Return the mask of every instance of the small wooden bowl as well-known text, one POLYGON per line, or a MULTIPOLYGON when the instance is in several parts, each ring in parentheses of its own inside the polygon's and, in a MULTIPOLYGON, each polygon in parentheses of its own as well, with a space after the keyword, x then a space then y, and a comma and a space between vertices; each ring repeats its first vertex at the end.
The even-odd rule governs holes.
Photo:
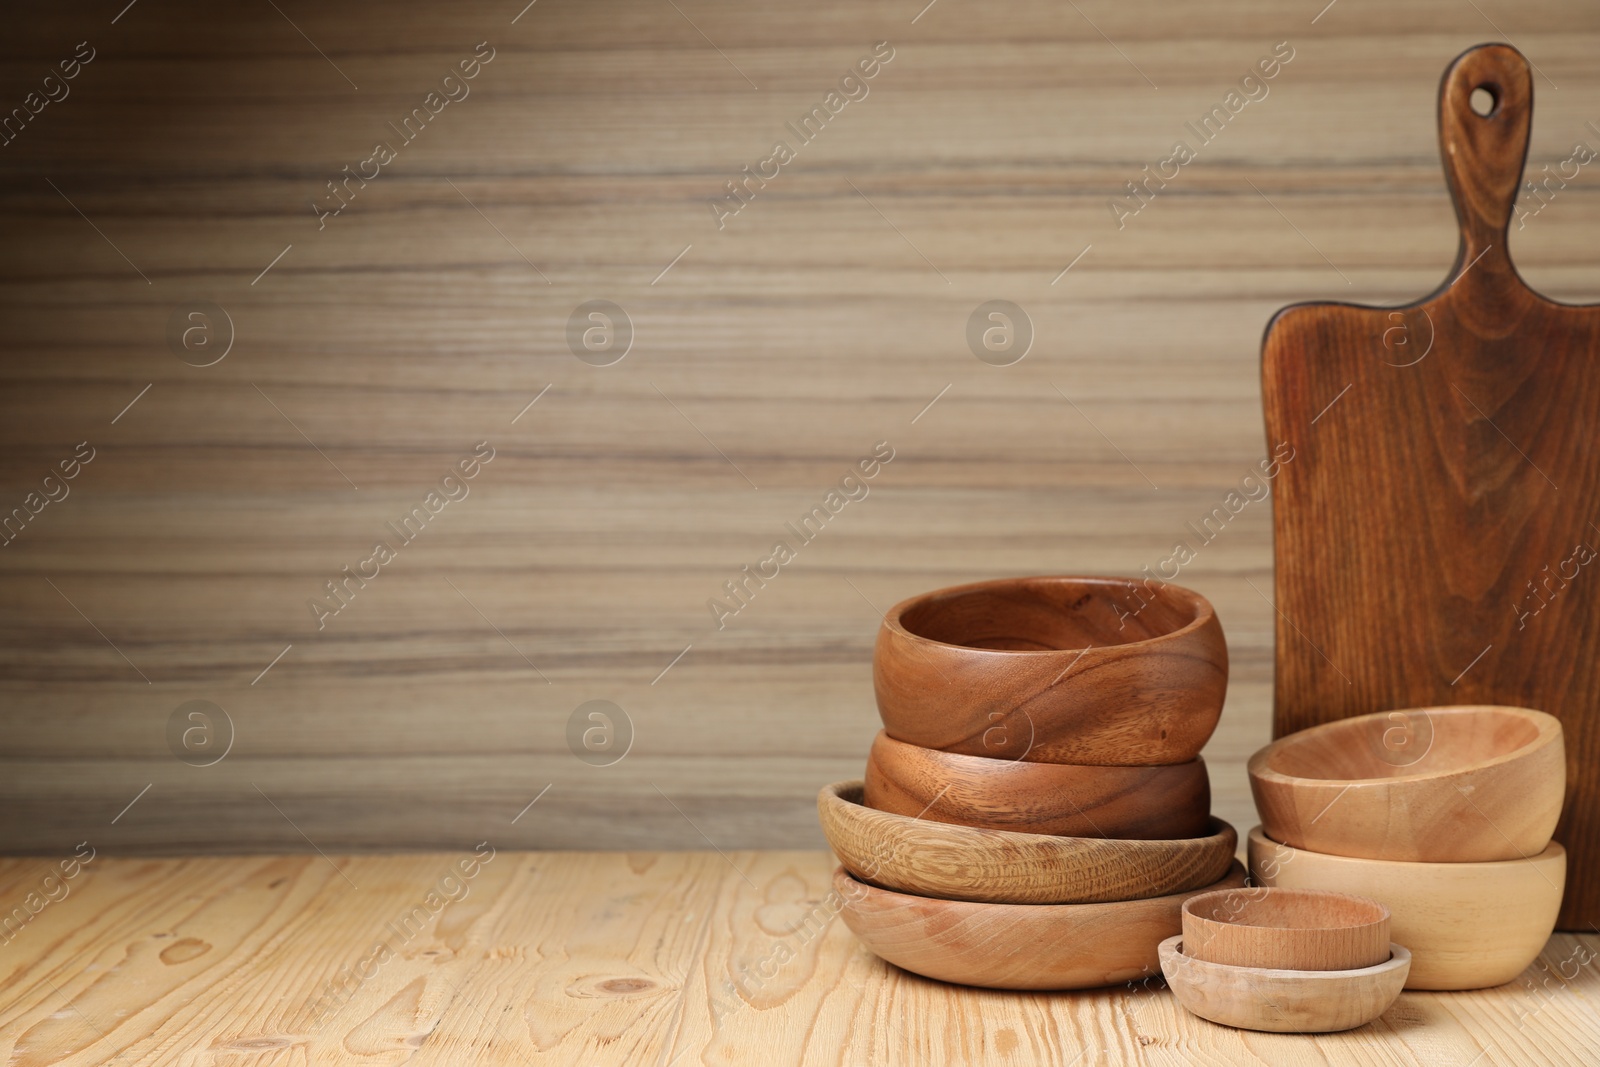
POLYGON ((1185 938, 1181 935, 1164 940, 1158 948, 1162 970, 1173 993, 1186 1010, 1210 1021, 1234 1027, 1268 1032, 1317 1033, 1347 1030, 1369 1023, 1383 1014, 1402 992, 1413 959, 1407 949, 1397 944, 1385 946, 1385 960, 1372 967, 1345 970, 1303 970, 1239 967, 1201 960, 1184 952, 1185 938))
POLYGON ((1213 817, 1206 837, 1161 841, 1072 838, 967 827, 928 821, 871 809, 862 804, 862 782, 852 781, 825 786, 818 795, 819 818, 826 837, 843 866, 857 879, 890 889, 944 900, 1017 904, 1049 904, 1115 902, 1194 892, 1226 875, 1237 843, 1234 828, 1213 817))
POLYGON ((1198 758, 1182 764, 1138 767, 1076 765, 1003 760, 939 751, 899 742, 881 730, 871 749, 866 767, 864 801, 867 807, 938 822, 1047 835, 1150 840, 1192 837, 1205 833, 1210 811, 1210 785, 1204 761, 1198 758))
POLYGON ((1185 902, 1183 912, 1183 937, 1188 955, 1198 960, 1235 967, 1299 971, 1349 971, 1378 966, 1390 957, 1390 913, 1388 907, 1368 898, 1318 890, 1252 887, 1198 895, 1185 902))
POLYGON ((1283 737, 1254 754, 1248 764, 1252 793, 1270 839, 1321 853, 1380 859, 1433 862, 1484 862, 1539 855, 1549 843, 1561 812, 1565 789, 1565 756, 1561 723, 1551 715, 1530 709, 1498 706, 1463 706, 1413 709, 1364 715, 1328 723, 1283 737))
POLYGON ((881 717, 892 738, 921 747, 992 758, 1109 766, 1184 763, 1196 757, 1218 722, 1227 683, 1228 661, 1223 633, 1210 604, 1198 594, 1175 585, 1113 578, 1037 577, 990 581, 946 589, 903 601, 887 612, 879 631, 874 656, 874 684, 881 717))
POLYGON ((1463 990, 1500 985, 1517 977, 1539 955, 1554 928, 1562 897, 1566 871, 1566 851, 1555 842, 1533 858, 1481 863, 1421 863, 1325 855, 1272 842, 1258 826, 1249 834, 1248 853, 1254 883, 1269 886, 1325 889, 1368 897, 1385 904, 1391 911, 1391 937, 1411 950, 1413 959, 1406 989, 1463 990))
MULTIPOLYGON (((839 867, 834 876, 834 889, 842 899, 841 918, 869 950, 895 966, 937 980, 998 989, 1045 990, 1093 988, 1150 976, 1159 967, 1158 944, 1180 928, 1180 908, 1188 892, 1117 903, 1054 905, 1012 905, 950 901, 889 891, 860 882, 839 867)), ((1244 870, 1234 861, 1223 879, 1210 888, 1243 886, 1244 870)))

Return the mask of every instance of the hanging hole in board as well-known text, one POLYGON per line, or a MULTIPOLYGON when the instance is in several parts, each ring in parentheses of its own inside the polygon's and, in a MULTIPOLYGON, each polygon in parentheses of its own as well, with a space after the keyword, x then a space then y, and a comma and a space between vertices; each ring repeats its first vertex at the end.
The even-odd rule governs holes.
POLYGON ((1481 117, 1490 117, 1498 107, 1498 95, 1491 86, 1479 86, 1472 91, 1469 100, 1469 105, 1474 112, 1481 117))

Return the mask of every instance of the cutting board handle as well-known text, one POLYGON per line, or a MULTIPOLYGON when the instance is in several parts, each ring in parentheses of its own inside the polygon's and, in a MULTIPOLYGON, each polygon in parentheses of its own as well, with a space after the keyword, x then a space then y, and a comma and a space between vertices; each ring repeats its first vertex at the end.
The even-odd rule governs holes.
POLYGON ((1468 50, 1455 59, 1442 77, 1439 102, 1440 151, 1462 234, 1462 249, 1452 278, 1470 266, 1487 276, 1516 277, 1510 265, 1506 234, 1519 187, 1528 146, 1532 106, 1532 82, 1528 62, 1518 50, 1506 44, 1483 44, 1468 50), (1473 94, 1480 89, 1485 90, 1491 103, 1487 114, 1479 114, 1473 105, 1473 94))

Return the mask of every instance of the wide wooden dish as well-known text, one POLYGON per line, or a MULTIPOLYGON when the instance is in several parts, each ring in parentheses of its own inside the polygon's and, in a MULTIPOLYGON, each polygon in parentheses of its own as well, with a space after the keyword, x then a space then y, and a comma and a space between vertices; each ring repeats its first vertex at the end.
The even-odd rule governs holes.
POLYGON ((1210 1021, 1239 1028, 1271 1032, 1318 1033, 1348 1030, 1375 1020, 1393 1004, 1403 990, 1413 958, 1407 949, 1397 944, 1385 946, 1383 961, 1369 968, 1338 970, 1299 970, 1235 966, 1202 960, 1186 953, 1184 935, 1164 939, 1157 951, 1169 987, 1186 1010, 1210 1021))
POLYGON ((857 878, 885 888, 943 899, 995 903, 1038 904, 1113 902, 1194 891, 1225 876, 1238 840, 1232 826, 1212 817, 1205 837, 1160 841, 1075 838, 975 828, 921 820, 864 807, 860 780, 826 785, 817 796, 822 829, 839 861, 857 878))
POLYGON ((1235 967, 1303 971, 1345 971, 1375 967, 1390 956, 1390 913, 1388 907, 1368 898, 1320 890, 1254 887, 1196 895, 1184 903, 1183 934, 1187 954, 1198 960, 1235 967))
POLYGON ((1564 801, 1566 763, 1561 722, 1548 714, 1522 707, 1460 706, 1413 709, 1364 715, 1318 726, 1281 738, 1257 752, 1248 763, 1251 787, 1266 835, 1272 840, 1322 853, 1381 859, 1434 862, 1483 862, 1539 855, 1549 843, 1564 801))
POLYGON ((1210 784, 1204 761, 1198 758, 1181 764, 1150 766, 1090 766, 995 759, 929 749, 900 742, 881 730, 868 754, 864 798, 867 807, 937 822, 1048 835, 1134 839, 1170 839, 1204 834, 1210 815, 1210 784))
POLYGON ((995 580, 950 588, 901 601, 884 616, 874 651, 874 684, 882 722, 892 738, 922 747, 993 758, 1093 765, 1176 764, 1195 758, 1217 724, 1227 684, 1228 662, 1223 632, 1210 604, 1198 594, 1175 585, 1114 578, 1034 577, 995 580))
POLYGON ((1406 989, 1461 990, 1498 986, 1517 977, 1543 950, 1558 916, 1566 871, 1566 853, 1560 844, 1552 843, 1538 857, 1485 863, 1419 863, 1326 855, 1271 842, 1258 826, 1249 834, 1248 851, 1253 883, 1269 886, 1325 889, 1368 897, 1387 905, 1391 913, 1391 938, 1410 949, 1413 957, 1406 989))
MULTIPOLYGON (((834 874, 834 888, 842 899, 841 918, 869 950, 890 963, 929 978, 992 989, 1049 990, 1093 988, 1150 976, 1159 967, 1158 944, 1181 928, 1180 908, 1190 892, 1114 903, 1053 905, 1012 905, 943 900, 885 890, 854 879, 842 866, 834 874)), ((1232 861, 1223 879, 1208 888, 1220 889, 1244 885, 1245 871, 1232 861)))

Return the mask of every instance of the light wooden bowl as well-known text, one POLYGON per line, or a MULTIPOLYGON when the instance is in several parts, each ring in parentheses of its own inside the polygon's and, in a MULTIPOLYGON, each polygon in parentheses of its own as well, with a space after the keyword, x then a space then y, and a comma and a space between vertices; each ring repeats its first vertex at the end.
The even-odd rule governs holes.
POLYGON ((1562 898, 1567 858, 1562 846, 1554 842, 1535 858, 1481 863, 1425 863, 1332 856, 1274 843, 1257 827, 1249 833, 1248 849, 1253 881, 1266 886, 1325 889, 1368 897, 1387 905, 1391 913, 1391 937, 1411 950, 1413 958, 1407 989, 1462 990, 1500 985, 1517 977, 1540 953, 1553 930, 1562 898))
POLYGON ((994 758, 1096 765, 1176 764, 1195 758, 1217 724, 1226 688, 1229 663, 1223 634, 1211 605, 1201 596, 1176 585, 1107 578, 1037 577, 996 580, 942 590, 900 602, 884 616, 874 652, 874 684, 881 717, 892 738, 921 747, 994 758))
POLYGON ((1017 904, 1049 904, 1115 902, 1195 891, 1225 876, 1237 843, 1234 828, 1213 817, 1206 837, 1161 841, 1074 838, 983 829, 927 821, 866 808, 862 802, 862 782, 852 781, 825 786, 818 795, 819 817, 826 837, 843 866, 857 878, 888 889, 946 900, 1017 904))
POLYGON ((1565 757, 1561 723, 1551 715, 1530 709, 1498 706, 1458 706, 1383 712, 1327 723, 1281 738, 1257 752, 1248 763, 1252 791, 1267 835, 1273 840, 1323 853, 1381 859, 1435 862, 1481 862, 1539 855, 1549 843, 1561 812, 1565 789, 1565 757))
POLYGON ((863 800, 868 807, 938 822, 1049 835, 1134 839, 1171 839, 1205 834, 1210 812, 1210 785, 1203 759, 1180 764, 1138 767, 1077 765, 1004 760, 939 751, 899 742, 880 730, 868 756, 863 800))
MULTIPOLYGON (((950 901, 889 891, 860 882, 841 867, 834 874, 834 887, 842 899, 841 918, 870 951, 905 970, 944 981, 998 989, 1047 990, 1094 988, 1152 975, 1159 965, 1157 946, 1181 927, 1180 909, 1189 892, 1115 903, 1055 905, 1013 905, 950 901)), ((1233 861, 1224 878, 1210 889, 1244 885, 1244 870, 1233 861)))
POLYGON ((1181 935, 1166 939, 1158 946, 1161 966, 1169 987, 1187 1011, 1216 1023, 1251 1030, 1296 1033, 1320 1033, 1347 1030, 1369 1023, 1383 1014, 1402 992, 1413 959, 1409 951, 1398 944, 1385 946, 1385 960, 1371 967, 1343 970, 1302 970, 1240 967, 1201 960, 1184 952, 1185 938, 1181 935))
POLYGON ((1203 894, 1186 900, 1183 910, 1183 937, 1188 955, 1202 961, 1236 967, 1302 971, 1345 971, 1374 967, 1390 956, 1390 912, 1386 906, 1367 898, 1319 890, 1251 887, 1203 894))

